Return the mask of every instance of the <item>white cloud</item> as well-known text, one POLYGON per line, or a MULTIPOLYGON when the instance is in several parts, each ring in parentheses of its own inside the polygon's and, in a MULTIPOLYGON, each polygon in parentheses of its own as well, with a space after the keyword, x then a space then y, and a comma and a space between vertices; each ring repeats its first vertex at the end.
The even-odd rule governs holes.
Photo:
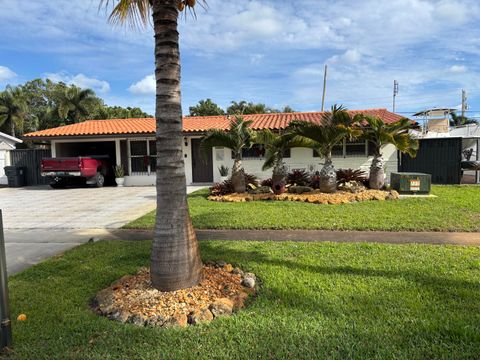
POLYGON ((450 73, 451 72, 456 73, 465 73, 467 71, 467 67, 464 65, 454 65, 449 68, 450 73))
POLYGON ((17 76, 17 74, 7 67, 3 66, 0 66, 0 83, 4 82, 13 78, 17 76))
POLYGON ((329 63, 335 63, 352 64, 359 63, 362 59, 362 54, 356 49, 350 49, 346 51, 341 55, 335 55, 331 57, 331 58, 326 61, 329 63))
POLYGON ((67 84, 72 84, 81 88, 90 88, 100 93, 106 93, 110 90, 110 86, 107 81, 99 80, 95 78, 88 77, 81 73, 73 76, 65 72, 60 72, 58 73, 48 73, 44 76, 52 81, 59 82, 63 82, 67 84))
POLYGON ((148 75, 144 77, 144 78, 137 82, 133 84, 129 87, 129 91, 134 94, 137 95, 148 95, 155 94, 156 90, 156 85, 155 76, 153 75, 148 75))
POLYGON ((265 56, 264 54, 251 54, 250 57, 250 62, 252 65, 256 65, 260 64, 265 56))

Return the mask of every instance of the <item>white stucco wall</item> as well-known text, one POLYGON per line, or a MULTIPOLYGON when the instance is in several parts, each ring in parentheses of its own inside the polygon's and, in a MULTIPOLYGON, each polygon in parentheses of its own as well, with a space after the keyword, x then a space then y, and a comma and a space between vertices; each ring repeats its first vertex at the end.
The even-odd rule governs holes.
MULTIPOLYGON (((298 169, 303 169, 309 172, 314 172, 321 169, 323 160, 317 157, 313 157, 313 150, 305 148, 293 148, 291 151, 291 157, 284 159, 289 170, 298 169)), ((368 173, 371 162, 373 158, 366 156, 353 156, 351 157, 333 157, 333 164, 338 169, 343 168, 345 169, 350 168, 355 169, 360 168, 368 173)), ((215 148, 213 156, 214 182, 220 181, 220 175, 218 169, 221 165, 228 166, 231 172, 233 161, 231 157, 231 150, 226 148, 215 148), (219 160, 223 157, 223 161, 219 160)), ((260 159, 247 159, 243 160, 243 165, 246 172, 254 175, 261 179, 269 178, 272 174, 271 170, 263 171, 261 169, 264 161, 261 157, 260 159)), ((389 182, 391 172, 396 172, 398 168, 397 152, 395 146, 391 145, 387 145, 382 150, 386 166, 387 182, 389 182)))
POLYGON ((4 167, 10 165, 10 156, 9 151, 15 149, 15 143, 22 142, 17 139, 13 140, 9 138, 4 137, 0 137, 0 185, 4 185, 8 184, 8 180, 5 174, 4 167))
MULTIPOLYGON (((291 158, 284 158, 289 170, 298 169, 303 169, 309 172, 314 172, 321 169, 322 165, 322 159, 317 157, 313 157, 313 150, 305 148, 293 148, 291 151, 291 158)), ((351 168, 355 169, 360 168, 368 173, 372 158, 367 156, 354 156, 349 157, 333 157, 334 166, 338 169, 343 168, 351 168)), ((220 182, 220 176, 218 168, 222 165, 229 167, 230 175, 233 164, 233 160, 231 157, 231 150, 226 148, 213 148, 213 176, 214 182, 220 182)), ((189 185, 193 183, 192 164, 192 150, 191 143, 192 139, 198 139, 202 136, 189 136, 183 138, 182 143, 185 167, 186 183, 189 185)), ((261 171, 264 159, 246 159, 242 161, 246 172, 254 175, 261 179, 265 179, 271 177, 271 170, 261 171)), ((396 148, 392 145, 387 145, 382 150, 386 164, 387 182, 389 182, 391 172, 397 171, 397 153, 396 148)), ((125 176, 125 186, 150 186, 155 185, 156 181, 155 173, 148 175, 137 175, 125 176)), ((56 147, 56 143, 52 140, 52 156, 60 155, 56 147)), ((118 145, 117 147, 117 156, 120 157, 118 145)))

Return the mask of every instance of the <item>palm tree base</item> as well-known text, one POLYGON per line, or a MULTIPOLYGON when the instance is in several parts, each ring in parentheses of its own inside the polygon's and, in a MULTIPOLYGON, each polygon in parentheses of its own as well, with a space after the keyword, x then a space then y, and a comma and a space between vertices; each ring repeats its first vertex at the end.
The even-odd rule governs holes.
POLYGON ((327 161, 321 170, 319 176, 319 191, 327 193, 335 193, 337 189, 336 179, 337 181, 336 173, 335 169, 332 163, 327 161))

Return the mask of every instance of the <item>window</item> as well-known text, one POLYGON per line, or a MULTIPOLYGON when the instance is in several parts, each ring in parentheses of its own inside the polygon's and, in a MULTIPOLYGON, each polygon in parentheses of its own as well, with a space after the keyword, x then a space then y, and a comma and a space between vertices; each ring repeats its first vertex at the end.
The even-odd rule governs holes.
MULTIPOLYGON (((343 156, 343 144, 341 143, 337 144, 332 148, 332 156, 335 157, 343 156)), ((320 155, 314 148, 313 151, 313 157, 320 157, 320 155)))
POLYGON ((368 152, 368 156, 374 156, 375 154, 375 145, 371 142, 369 141, 367 144, 368 152))
MULTIPOLYGON (((335 145, 332 149, 332 157, 362 156, 366 156, 367 152, 367 145, 365 141, 358 141, 348 142, 344 140, 343 142, 335 145)), ((316 150, 313 150, 313 157, 320 157, 316 150)))
MULTIPOLYGON (((242 158, 245 159, 249 159, 264 158, 265 156, 266 150, 263 144, 255 144, 249 149, 243 149, 242 152, 242 158)), ((287 148, 284 152, 283 157, 286 158, 290 158, 291 156, 291 150, 287 148)), ((234 155, 232 151, 232 159, 234 159, 234 155)))
POLYGON ((131 173, 137 175, 142 174, 146 174, 150 175, 150 173, 156 171, 156 145, 155 140, 131 140, 130 143, 130 155, 131 173))
POLYGON ((364 141, 354 141, 352 142, 346 142, 346 151, 345 156, 366 156, 367 152, 366 151, 366 142, 364 141))

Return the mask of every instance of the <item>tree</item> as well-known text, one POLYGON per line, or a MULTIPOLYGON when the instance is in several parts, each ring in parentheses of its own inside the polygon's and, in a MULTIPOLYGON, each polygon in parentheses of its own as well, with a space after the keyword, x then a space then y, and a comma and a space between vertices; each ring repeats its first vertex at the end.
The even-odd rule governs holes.
POLYGON ((450 112, 451 118, 449 122, 451 127, 455 126, 459 126, 473 124, 478 124, 478 121, 475 119, 469 118, 464 116, 458 115, 454 112, 452 112, 451 114, 450 112))
POLYGON ((212 116, 225 115, 225 111, 222 109, 215 103, 210 99, 205 99, 207 100, 200 100, 198 104, 189 108, 189 112, 190 116, 212 116))
POLYGON ((293 113, 296 111, 293 108, 288 105, 287 105, 280 111, 283 113, 293 113))
POLYGON ((197 240, 189 214, 186 193, 186 181, 183 157, 182 110, 181 103, 179 41, 178 25, 179 9, 187 11, 195 1, 188 0, 186 4, 177 0, 100 0, 100 6, 115 5, 109 18, 112 23, 129 23, 134 26, 140 24, 147 25, 151 15, 153 26, 155 41, 156 113, 155 111, 157 140, 156 145, 157 150, 156 171, 157 209, 151 256, 151 281, 153 286, 162 291, 172 291, 196 285, 202 279, 202 264, 197 240))
POLYGON ((76 123, 86 120, 89 114, 89 107, 93 102, 97 100, 94 91, 90 89, 81 89, 73 85, 72 87, 68 88, 62 93, 56 108, 61 119, 67 123, 76 123))
POLYGON ((7 86, 6 90, 0 93, 0 127, 4 127, 8 129, 11 135, 15 137, 16 133, 23 134, 23 126, 26 115, 26 107, 21 88, 15 87, 7 86))
POLYGON ((272 187, 274 192, 278 194, 285 192, 285 187, 287 171, 284 161, 284 156, 287 150, 297 147, 308 147, 309 143, 289 131, 281 133, 275 133, 268 129, 260 131, 256 134, 256 142, 264 145, 266 150, 265 159, 262 169, 264 171, 273 167, 272 180, 272 187))
POLYGON ((243 100, 239 102, 232 101, 230 106, 227 109, 227 114, 232 115, 237 115, 260 114, 269 113, 273 112, 271 108, 267 107, 265 104, 261 103, 256 104, 251 102, 247 103, 247 102, 243 100))
POLYGON ((292 121, 290 125, 291 131, 301 137, 320 155, 326 160, 320 172, 320 190, 323 192, 331 193, 336 191, 336 172, 332 162, 332 148, 348 137, 352 139, 359 135, 359 131, 354 129, 355 120, 350 115, 343 107, 334 105, 330 112, 326 112, 322 115, 321 122, 317 123, 306 121, 292 121))
POLYGON ((226 131, 218 129, 212 129, 206 134, 202 140, 201 145, 204 152, 207 153, 214 147, 225 147, 231 149, 233 154, 234 160, 231 179, 234 190, 237 193, 244 193, 246 190, 244 171, 242 164, 242 155, 243 149, 248 149, 252 147, 254 142, 254 133, 249 127, 253 121, 246 121, 240 116, 235 116, 235 119, 230 121, 230 128, 226 131))
POLYGON ((369 186, 373 189, 381 189, 384 185, 384 162, 382 156, 382 147, 387 144, 392 144, 396 146, 398 150, 413 157, 415 156, 419 146, 418 140, 412 137, 407 131, 413 127, 412 122, 408 119, 404 118, 392 123, 385 123, 381 118, 362 115, 357 115, 356 118, 359 122, 359 126, 362 132, 361 137, 369 142, 369 147, 372 147, 374 155, 370 169, 369 180, 369 186))

